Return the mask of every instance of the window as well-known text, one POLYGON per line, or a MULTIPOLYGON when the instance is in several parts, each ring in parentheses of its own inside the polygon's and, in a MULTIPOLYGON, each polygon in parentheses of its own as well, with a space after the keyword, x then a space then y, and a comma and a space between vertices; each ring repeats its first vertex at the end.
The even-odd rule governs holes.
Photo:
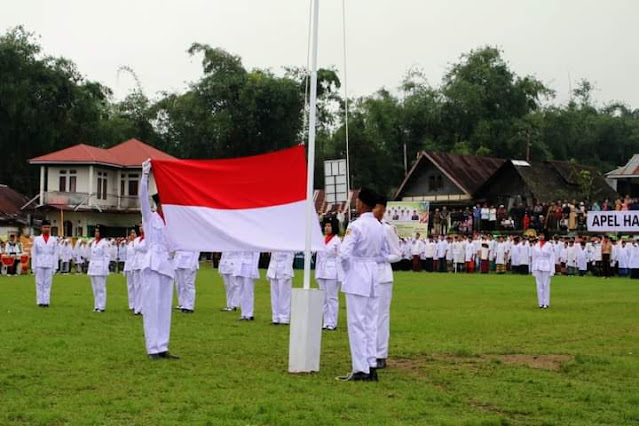
POLYGON ((107 199, 107 173, 103 173, 102 195, 102 199, 105 200, 107 199))
POLYGON ((99 171, 98 175, 97 186, 97 199, 101 199, 102 197, 102 181, 101 174, 99 171))
POLYGON ((128 195, 131 196, 137 196, 138 194, 138 179, 139 175, 137 174, 129 174, 128 177, 129 178, 128 183, 128 195))
POLYGON ((69 192, 76 192, 77 172, 76 170, 70 170, 69 173, 69 192))
POLYGON ((123 196, 125 195, 125 181, 123 177, 120 183, 120 195, 123 196))
POLYGON ((67 180, 66 173, 67 173, 66 170, 60 170, 59 175, 59 191, 62 192, 66 192, 66 184, 67 180))
POLYGON ((107 185, 108 173, 106 172, 98 172, 97 193, 96 195, 97 199, 107 200, 107 185))
POLYGON ((429 177, 429 181, 428 188, 429 186, 429 191, 438 191, 442 189, 443 189, 443 179, 442 175, 432 175, 430 176, 429 177))

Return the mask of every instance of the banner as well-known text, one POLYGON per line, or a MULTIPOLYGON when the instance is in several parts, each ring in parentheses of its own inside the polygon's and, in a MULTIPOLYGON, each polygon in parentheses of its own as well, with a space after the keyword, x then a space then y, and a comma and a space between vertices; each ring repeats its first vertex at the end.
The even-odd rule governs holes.
POLYGON ((591 232, 639 232, 639 211, 591 211, 587 213, 587 229, 591 232))
POLYGON ((399 238, 413 237, 417 231, 422 237, 428 236, 429 218, 429 202, 388 202, 385 219, 396 227, 399 238))

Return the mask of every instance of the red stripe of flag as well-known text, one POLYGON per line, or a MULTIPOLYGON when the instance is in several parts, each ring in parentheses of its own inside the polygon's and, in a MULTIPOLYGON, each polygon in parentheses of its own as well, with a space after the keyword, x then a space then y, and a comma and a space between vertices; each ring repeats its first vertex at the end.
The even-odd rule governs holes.
POLYGON ((231 159, 211 160, 152 160, 152 170, 161 200, 163 204, 206 207, 218 209, 245 209, 277 206, 301 201, 306 198, 306 169, 305 149, 302 145, 261 155, 231 159))

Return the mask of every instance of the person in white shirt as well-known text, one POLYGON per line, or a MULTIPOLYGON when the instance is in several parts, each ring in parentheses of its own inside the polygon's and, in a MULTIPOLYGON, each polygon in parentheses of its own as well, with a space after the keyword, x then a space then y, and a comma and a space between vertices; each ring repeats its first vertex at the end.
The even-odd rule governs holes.
POLYGON ((629 247, 629 261, 628 266, 630 270, 630 279, 639 279, 639 244, 635 239, 629 247))
POLYGON ((193 313, 194 309, 196 294, 195 284, 197 272, 199 269, 199 252, 177 250, 174 254, 173 259, 173 263, 175 271, 175 282, 178 298, 178 305, 177 309, 184 313, 193 313))
POLYGON ((168 254, 173 251, 166 232, 166 226, 163 216, 162 206, 159 194, 155 194, 153 198, 156 205, 156 211, 152 212, 149 199, 148 186, 149 175, 152 167, 150 160, 143 162, 143 174, 140 184, 139 196, 144 230, 144 237, 148 250, 143 258, 142 271, 142 307, 144 332, 147 354, 151 360, 168 359, 177 359, 178 357, 170 353, 169 349, 173 292, 174 268, 168 254))
POLYGON ((532 269, 536 282, 539 309, 548 309, 550 302, 550 288, 551 278, 555 273, 555 252, 553 246, 545 240, 545 235, 542 231, 539 236, 539 242, 532 248, 532 269))
POLYGON ((577 262, 577 267, 579 272, 579 276, 585 276, 588 270, 589 256, 589 252, 585 241, 581 241, 577 248, 576 252, 577 254, 576 258, 577 262))
POLYGON ((43 219, 41 227, 42 234, 34 239, 31 254, 31 264, 35 277, 37 306, 47 308, 50 306, 50 297, 53 277, 54 273, 58 268, 58 243, 57 238, 50 235, 50 222, 43 219))
POLYGON ((476 250, 475 243, 472 237, 473 236, 469 236, 466 244, 465 245, 465 251, 466 273, 473 273, 475 270, 475 262, 476 250))
POLYGON ((119 242, 118 247, 117 257, 118 263, 117 269, 118 271, 122 271, 124 274, 124 265, 126 261, 127 255, 127 249, 128 239, 124 238, 119 242))
POLYGON ((95 227, 95 238, 90 244, 90 249, 88 273, 93 291, 94 299, 94 312, 99 313, 105 313, 107 296, 106 281, 109 274, 109 269, 111 245, 107 240, 101 238, 100 229, 99 225, 95 227))
POLYGON ((454 272, 463 272, 465 263, 465 246, 466 244, 462 236, 456 236, 453 245, 453 254, 454 272))
POLYGON ((390 332, 390 309, 392 297, 393 281, 394 279, 391 264, 397 262, 401 259, 401 252, 399 246, 399 240, 395 227, 383 219, 387 204, 387 197, 380 196, 373 211, 375 218, 379 220, 383 225, 386 243, 388 250, 387 256, 380 258, 378 263, 379 269, 379 277, 375 292, 378 296, 378 313, 376 355, 377 370, 386 368, 386 361, 388 357, 388 348, 390 332))
POLYGON ((77 240, 73 249, 73 258, 75 269, 76 274, 81 274, 83 271, 84 264, 85 242, 83 241, 77 240))
POLYGON ((133 313, 135 313, 135 305, 136 295, 135 291, 133 265, 135 258, 134 240, 136 239, 137 235, 134 228, 131 230, 123 250, 126 252, 124 256, 125 260, 123 270, 127 283, 128 305, 129 310, 133 313))
POLYGON ((617 253, 616 255, 618 264, 619 272, 619 276, 624 277, 628 276, 629 272, 630 250, 632 245, 627 244, 625 240, 622 239, 619 246, 617 248, 617 253))
POLYGON ((513 245, 511 247, 510 257, 511 263, 511 272, 514 274, 521 274, 521 265, 522 247, 519 236, 516 236, 513 241, 513 245))
POLYGON ((427 237, 425 244, 424 255, 424 269, 428 272, 434 272, 434 263, 437 253, 437 244, 431 237, 427 237))
POLYGON ((356 203, 359 218, 350 223, 340 248, 339 257, 345 275, 341 291, 346 295, 347 311, 347 327, 352 364, 351 373, 338 377, 338 380, 351 381, 378 381, 376 352, 379 309, 377 287, 379 283, 379 262, 387 256, 385 231, 383 226, 374 216, 372 212, 378 201, 378 195, 372 190, 361 188, 356 203))
POLYGON ((520 266, 519 270, 522 275, 528 275, 531 271, 530 267, 531 249, 532 248, 531 244, 528 240, 524 238, 520 245, 520 259, 519 257, 520 266))
POLYGON ((566 261, 567 273, 570 277, 576 275, 577 267, 577 256, 579 248, 578 246, 574 244, 574 239, 569 239, 568 246, 566 250, 566 261))
POLYGON ((133 245, 134 257, 132 265, 134 297, 134 315, 142 315, 142 299, 143 277, 142 272, 147 251, 147 244, 145 239, 144 228, 142 224, 139 227, 140 236, 133 240, 133 245))
POLYGON ((454 252, 455 236, 448 236, 446 239, 447 246, 446 247, 446 253, 445 257, 446 261, 446 272, 454 272, 455 268, 454 267, 454 255, 453 250, 454 252))
POLYGON ((236 261, 234 265, 233 277, 239 288, 240 311, 241 311, 240 321, 254 321, 254 295, 255 281, 259 279, 259 271, 258 267, 260 256, 260 252, 252 252, 238 252, 236 261))
POLYGON ((444 236, 440 235, 437 242, 435 244, 436 255, 437 261, 437 272, 446 272, 446 255, 448 248, 448 243, 444 237, 444 236))
POLYGON ((266 276, 270 282, 272 317, 272 325, 288 325, 290 321, 292 282, 294 274, 293 268, 294 252, 272 252, 266 276))
POLYGON ((61 246, 60 244, 59 252, 61 264, 61 273, 65 275, 69 274, 70 270, 70 263, 73 256, 72 248, 69 239, 61 240, 61 246))
POLYGON ((226 297, 226 306, 220 310, 224 312, 231 312, 236 311, 239 307, 239 286, 237 285, 233 276, 234 264, 237 258, 237 252, 222 252, 218 267, 218 272, 222 278, 225 289, 226 297))
POLYGON ((341 240, 337 234, 336 221, 329 219, 324 222, 324 237, 325 251, 316 254, 315 278, 319 288, 323 290, 325 295, 323 310, 323 329, 331 331, 337 329, 339 308, 339 283, 343 278, 338 260, 339 250, 341 244, 341 240))
POLYGON ((496 272, 499 274, 504 274, 506 269, 506 246, 502 236, 499 235, 495 250, 495 254, 496 272))
POLYGON ((424 243, 420 238, 420 234, 421 233, 417 232, 414 239, 411 244, 412 268, 413 272, 418 272, 422 271, 422 262, 421 257, 423 254, 425 247, 424 243))
POLYGON ((16 275, 19 258, 22 253, 22 246, 20 242, 16 241, 16 237, 14 233, 9 236, 9 240, 4 248, 4 253, 8 256, 13 256, 13 265, 8 267, 7 268, 7 274, 10 276, 16 275))

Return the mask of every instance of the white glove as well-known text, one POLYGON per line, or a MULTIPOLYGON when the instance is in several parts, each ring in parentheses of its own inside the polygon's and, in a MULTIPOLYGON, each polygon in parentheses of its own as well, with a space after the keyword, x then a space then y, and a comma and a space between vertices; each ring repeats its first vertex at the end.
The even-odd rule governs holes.
POLYGON ((148 176, 151 170, 151 161, 149 158, 142 163, 142 167, 143 173, 144 175, 148 176))

